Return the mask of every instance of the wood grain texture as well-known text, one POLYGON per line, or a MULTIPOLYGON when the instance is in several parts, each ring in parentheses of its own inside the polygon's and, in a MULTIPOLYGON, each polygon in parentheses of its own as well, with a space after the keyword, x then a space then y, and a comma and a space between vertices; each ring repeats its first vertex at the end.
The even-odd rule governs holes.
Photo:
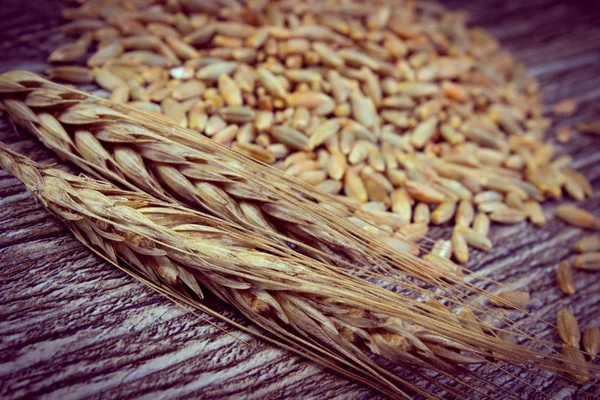
MULTIPOLYGON (((91 398, 207 398, 281 399, 285 398, 344 399, 379 399, 377 393, 317 367, 312 363, 234 329, 213 318, 191 314, 92 255, 30 197, 16 180, 0 171, 0 398, 91 398)), ((448 0, 448 7, 470 9, 473 22, 489 30, 541 80, 549 105, 567 97, 575 97, 581 105, 575 117, 558 121, 557 127, 599 117, 600 91, 600 13, 593 2, 544 0, 518 1, 489 0, 485 1, 448 0)), ((470 268, 513 287, 524 287, 533 294, 530 309, 535 316, 553 322, 557 308, 569 307, 583 326, 600 323, 599 299, 600 283, 597 274, 575 272, 576 294, 567 298, 556 288, 554 271, 559 261, 571 255, 571 246, 583 233, 551 218, 554 204, 550 202, 544 208, 550 223, 542 230, 523 224, 493 229, 491 236, 495 246, 490 253, 474 252, 470 268)), ((0 4, 0 19, 3 33, 0 38, 0 71, 16 68, 43 71, 48 53, 61 39, 57 32, 61 2, 56 0, 32 3, 19 0, 3 0, 0 4)), ((576 391, 554 376, 537 377, 520 370, 516 377, 487 376, 521 398, 586 398, 598 394, 589 386, 576 391)), ((572 154, 575 166, 591 180, 596 190, 600 189, 599 138, 576 134, 568 144, 558 146, 559 154, 572 154)), ((40 162, 55 162, 50 153, 24 133, 16 134, 4 119, 0 124, 0 140, 40 162)), ((543 338, 559 341, 555 331, 516 314, 512 316, 543 338)), ((208 302, 231 319, 246 324, 232 309, 213 299, 208 302)), ((586 209, 600 215, 600 199, 596 197, 581 204, 586 209)), ((448 236, 449 228, 434 229, 433 236, 448 236)))

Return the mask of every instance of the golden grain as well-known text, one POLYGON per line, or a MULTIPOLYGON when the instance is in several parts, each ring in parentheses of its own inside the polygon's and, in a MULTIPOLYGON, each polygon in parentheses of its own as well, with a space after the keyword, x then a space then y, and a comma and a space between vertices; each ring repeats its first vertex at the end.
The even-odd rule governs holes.
POLYGON ((475 204, 479 204, 489 202, 498 202, 502 200, 504 196, 500 193, 496 191, 488 190, 489 191, 484 191, 476 194, 473 199, 473 200, 475 204))
POLYGON ((570 263, 568 261, 564 261, 559 263, 556 274, 557 278, 557 282, 559 287, 562 292, 568 295, 571 295, 575 293, 575 289, 572 270, 570 263))
POLYGON ((582 342, 583 349, 586 351, 592 361, 594 360, 600 349, 600 328, 597 326, 590 326, 585 328, 583 333, 582 342))
MULTIPOLYGON (((429 185, 413 181, 407 181, 405 184, 405 188, 410 196, 416 200, 424 203, 431 204, 438 204, 443 202, 446 197, 443 193, 438 190, 433 188, 429 185)), ((453 217, 451 215, 449 218, 453 217)))
POLYGON ((558 332, 560 336, 564 343, 576 349, 579 349, 581 337, 581 335, 578 323, 573 314, 567 308, 561 308, 557 313, 557 326, 558 332))
POLYGON ((600 270, 600 252, 586 252, 576 256, 574 264, 575 267, 581 269, 593 271, 600 270))
POLYGON ((473 223, 473 230, 483 236, 487 236, 489 232, 490 226, 490 220, 486 213, 479 212, 475 217, 473 223))
POLYGON ((586 364, 584 354, 576 348, 569 345, 563 345, 562 349, 562 353, 565 359, 565 367, 569 372, 569 374, 574 381, 579 384, 585 384, 589 379, 589 371, 586 364))
POLYGON ((504 224, 515 224, 524 221, 526 217, 525 213, 515 209, 507 208, 505 209, 497 210, 490 213, 489 217, 492 221, 504 224))
POLYGON ((93 81, 94 77, 92 69, 84 67, 72 66, 62 66, 48 69, 46 72, 51 79, 73 83, 89 83, 93 81))
POLYGON ((459 263, 466 264, 469 259, 469 253, 466 239, 459 231, 455 230, 454 231, 451 238, 452 248, 453 253, 454 257, 459 263))
POLYGON ((492 304, 506 308, 522 308, 526 307, 529 302, 530 298, 529 293, 520 291, 508 291, 506 292, 497 293, 494 298, 489 298, 492 304))
POLYGON ((458 226, 464 226, 469 227, 473 221, 475 216, 475 213, 473 205, 469 200, 461 200, 458 206, 455 223, 458 226))
POLYGON ((600 229, 600 223, 594 215, 584 210, 572 205, 559 205, 555 211, 556 216, 568 223, 572 225, 580 227, 585 229, 596 230, 600 229))
POLYGON ((348 196, 357 200, 362 203, 366 202, 368 199, 368 194, 363 182, 357 173, 351 169, 347 169, 345 173, 344 184, 344 188, 345 192, 348 196))
POLYGON ((585 237, 577 242, 574 246, 573 249, 578 252, 582 253, 587 252, 591 252, 600 250, 600 235, 591 235, 585 237))
POLYGON ((418 223, 422 223, 428 225, 430 222, 430 212, 429 205, 425 203, 419 203, 415 206, 413 214, 413 222, 418 223))
POLYGON ((553 114, 556 116, 561 116, 565 117, 573 115, 577 110, 577 102, 573 99, 567 99, 561 101, 554 105, 553 109, 553 114))
POLYGON ((297 130, 287 126, 278 125, 271 128, 271 134, 275 139, 284 144, 294 149, 308 151, 306 150, 310 150, 310 145, 309 138, 301 132, 297 130))
POLYGON ((439 121, 437 117, 432 116, 417 125, 412 133, 411 138, 411 143, 418 149, 422 148, 434 135, 439 121))
POLYGON ((412 213, 412 207, 410 199, 404 189, 397 189, 392 192, 391 197, 391 207, 392 211, 400 216, 404 220, 408 223, 411 221, 412 213))
POLYGON ((546 222, 545 216, 543 210, 541 206, 537 201, 533 200, 527 200, 525 203, 525 208, 524 210, 531 222, 535 225, 539 227, 544 226, 546 222))
POLYGON ((90 35, 84 35, 78 40, 72 43, 68 43, 60 46, 53 51, 49 56, 47 60, 49 62, 73 62, 78 60, 82 58, 86 55, 88 49, 91 43, 91 39, 90 35))
POLYGON ((447 201, 441 203, 435 208, 431 214, 431 223, 438 225, 443 224, 447 222, 454 217, 455 212, 456 208, 456 202, 447 201))
POLYGON ((458 227, 454 228, 464 236, 468 244, 473 247, 477 248, 481 250, 488 250, 492 248, 492 244, 490 240, 484 235, 472 229, 465 227, 460 226, 458 227))

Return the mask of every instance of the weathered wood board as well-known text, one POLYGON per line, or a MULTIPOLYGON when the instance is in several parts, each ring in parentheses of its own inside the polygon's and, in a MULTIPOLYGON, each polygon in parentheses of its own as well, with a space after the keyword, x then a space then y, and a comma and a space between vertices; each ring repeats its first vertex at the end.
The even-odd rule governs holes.
MULTIPOLYGON (((379 397, 375 392, 321 369, 310 362, 239 332, 214 318, 194 316, 91 254, 33 199, 17 181, 2 171, 0 175, 0 398, 151 398, 236 398, 259 399, 304 398, 368 399, 379 397)), ((559 125, 600 117, 600 11, 595 2, 545 0, 515 1, 495 0, 483 1, 447 0, 448 7, 470 9, 475 23, 483 26, 502 41, 541 81, 549 104, 568 97, 576 98, 581 106, 577 114, 559 125)), ((469 267, 499 281, 528 289, 532 295, 531 312, 537 316, 552 322, 557 309, 567 306, 575 313, 582 327, 600 322, 600 281, 595 274, 576 272, 576 295, 567 298, 556 288, 554 271, 558 262, 569 255, 571 246, 583 233, 553 219, 544 230, 522 225, 493 229, 494 250, 475 254, 469 267)), ((31 2, 4 0, 0 4, 0 71, 19 67, 42 72, 46 55, 61 40, 55 28, 60 24, 61 0, 31 2)), ((495 382, 524 398, 585 398, 595 393, 592 387, 576 393, 554 378, 529 376, 524 372, 518 375, 532 386, 496 375, 495 382)), ((558 146, 559 153, 573 155, 575 167, 589 177, 597 191, 600 187, 600 138, 576 134, 568 144, 558 146)), ((0 124, 0 140, 39 161, 53 162, 52 155, 25 133, 16 134, 4 119, 0 124)), ((546 339, 559 340, 555 331, 540 330, 531 318, 522 323, 546 339)), ((245 321, 230 308, 215 301, 215 308, 245 325, 245 321)), ((600 200, 597 196, 581 206, 600 215, 600 200)), ((544 210, 550 218, 554 204, 548 202, 544 210)), ((435 235, 449 232, 437 229, 435 235)))

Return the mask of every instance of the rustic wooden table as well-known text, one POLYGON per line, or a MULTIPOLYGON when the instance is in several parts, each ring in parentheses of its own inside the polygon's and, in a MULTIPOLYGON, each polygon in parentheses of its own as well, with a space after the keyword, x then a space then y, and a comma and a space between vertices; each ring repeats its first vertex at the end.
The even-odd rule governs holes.
MULTIPOLYGON (((244 398, 251 399, 310 398, 367 399, 379 397, 375 392, 328 372, 303 359, 255 339, 209 317, 197 318, 91 254, 32 198, 16 180, 1 171, 0 184, 0 398, 206 398, 244 398)), ((450 8, 467 8, 472 12, 473 22, 486 28, 529 66, 529 70, 541 80, 549 105, 567 97, 577 98, 581 108, 573 118, 558 121, 558 127, 600 116, 600 12, 595 2, 544 0, 499 0, 477 1, 451 0, 446 2, 450 8)), ((577 293, 568 298, 560 293, 554 282, 556 263, 570 255, 571 246, 583 233, 551 218, 553 203, 546 204, 545 211, 551 222, 542 230, 524 224, 492 230, 493 251, 475 254, 469 266, 499 281, 528 289, 532 295, 530 310, 539 317, 552 322, 558 307, 570 307, 583 326, 600 322, 598 274, 575 273, 577 293)), ((55 29, 60 23, 61 0, 27 2, 16 0, 3 0, 0 4, 1 31, 0 40, 0 71, 16 68, 43 71, 47 54, 61 40, 55 29)), ((490 377, 521 398, 583 398, 595 395, 593 388, 567 389, 554 377, 537 377, 521 372, 518 376, 530 385, 500 376, 490 377)), ((600 187, 600 153, 596 138, 576 134, 568 144, 558 146, 559 153, 573 155, 575 167, 591 179, 597 191, 600 187)), ((0 124, 0 140, 41 162, 54 160, 48 151, 24 133, 16 134, 4 120, 0 124)), ((545 338, 557 341, 557 334, 524 319, 524 324, 545 338)), ((215 301, 214 306, 225 315, 246 324, 232 309, 215 301)), ((582 203, 583 208, 600 214, 600 197, 582 203)), ((448 234, 441 228, 434 235, 448 234)))

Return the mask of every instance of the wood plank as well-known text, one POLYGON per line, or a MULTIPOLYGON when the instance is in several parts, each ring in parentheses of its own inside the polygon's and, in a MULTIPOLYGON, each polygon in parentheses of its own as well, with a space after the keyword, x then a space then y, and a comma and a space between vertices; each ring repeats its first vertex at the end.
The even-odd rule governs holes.
MULTIPOLYGON (((169 398, 200 397, 208 399, 233 398, 263 399, 298 398, 378 399, 374 392, 318 367, 300 357, 261 342, 210 317, 198 318, 93 256, 35 202, 14 179, 0 171, 0 365, 0 398, 169 398)), ((597 117, 600 100, 600 13, 592 2, 568 2, 556 0, 533 0, 526 2, 494 0, 486 1, 447 0, 449 8, 469 8, 474 23, 482 25, 500 39, 541 80, 549 105, 569 96, 580 101, 580 110, 574 117, 559 121, 559 126, 597 117)), ((503 283, 524 287, 532 292, 531 312, 536 316, 552 322, 557 309, 568 305, 583 325, 600 323, 600 315, 596 306, 600 283, 595 274, 576 272, 577 294, 566 299, 553 283, 556 263, 569 255, 571 246, 583 233, 552 219, 545 229, 537 229, 523 225, 494 228, 491 237, 495 245, 490 253, 475 252, 470 268, 503 283)), ((0 59, 0 71, 18 67, 42 72, 46 55, 61 40, 55 31, 60 22, 61 0, 37 2, 33 13, 29 2, 5 0, 0 5, 0 18, 3 22, 0 51, 8 56, 0 59)), ((523 381, 496 376, 487 377, 524 398, 541 398, 540 389, 548 397, 568 398, 575 392, 556 377, 537 377, 521 370, 516 376, 523 381)), ((596 190, 600 188, 600 155, 596 138, 577 135, 567 144, 558 146, 560 154, 572 154, 575 166, 591 179, 596 190)), ((56 160, 27 134, 16 135, 4 120, 0 125, 0 139, 40 162, 56 160)), ((515 315, 527 328, 547 339, 559 341, 555 331, 540 328, 533 319, 515 315)), ((245 320, 227 306, 211 298, 210 304, 227 316, 245 325, 245 320)), ((583 207, 599 215, 600 198, 583 201, 583 207)), ((449 227, 433 230, 433 237, 448 235, 449 227)), ((550 218, 554 204, 548 202, 543 209, 550 218)), ((594 389, 587 386, 584 391, 592 393, 594 389)))

